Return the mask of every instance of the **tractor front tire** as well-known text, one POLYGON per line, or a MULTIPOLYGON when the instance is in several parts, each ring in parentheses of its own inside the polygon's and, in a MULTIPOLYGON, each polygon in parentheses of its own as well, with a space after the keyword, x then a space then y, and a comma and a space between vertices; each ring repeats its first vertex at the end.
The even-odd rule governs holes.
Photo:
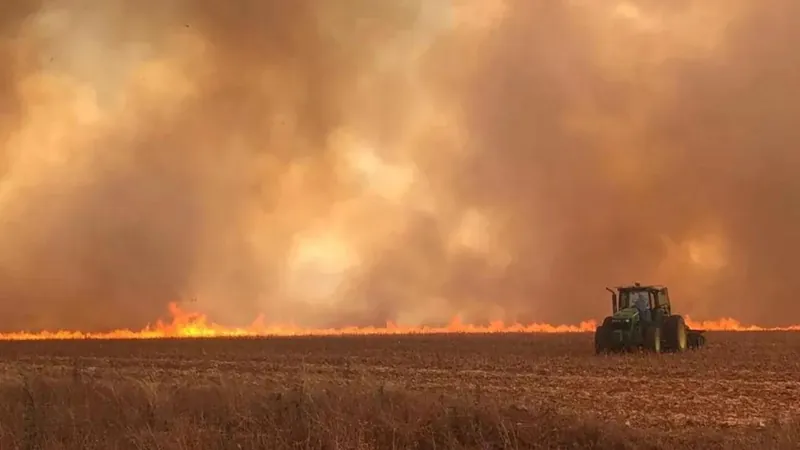
POLYGON ((654 324, 654 325, 649 326, 645 329, 644 340, 644 346, 645 350, 656 353, 661 353, 661 328, 654 324))
POLYGON ((679 315, 671 315, 666 318, 664 324, 664 336, 667 349, 674 352, 683 352, 689 347, 687 326, 683 317, 679 315))
POLYGON ((609 328, 605 326, 601 326, 596 328, 595 335, 595 351, 597 355, 604 354, 608 353, 610 349, 609 328))

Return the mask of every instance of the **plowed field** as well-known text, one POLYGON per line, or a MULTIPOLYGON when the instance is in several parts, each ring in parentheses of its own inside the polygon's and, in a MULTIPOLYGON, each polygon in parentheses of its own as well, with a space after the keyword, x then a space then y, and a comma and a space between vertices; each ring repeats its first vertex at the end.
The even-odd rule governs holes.
POLYGON ((709 333, 707 349, 683 354, 594 356, 590 334, 540 335, 480 335, 384 336, 234 340, 0 342, 0 371, 6 380, 63 380, 108 386, 136 379, 152 386, 221 384, 268 391, 298 384, 346 389, 358 385, 432 398, 462 398, 477 402, 488 401, 520 411, 542 410, 565 417, 578 417, 648 434, 693 436, 714 431, 734 435, 781 429, 780 433, 790 433, 800 421, 800 333, 709 333))

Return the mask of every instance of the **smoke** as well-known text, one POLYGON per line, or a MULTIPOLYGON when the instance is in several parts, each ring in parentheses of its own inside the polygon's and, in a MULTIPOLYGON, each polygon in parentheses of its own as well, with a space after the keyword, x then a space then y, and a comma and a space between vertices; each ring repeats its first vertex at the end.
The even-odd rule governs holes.
POLYGON ((472 322, 492 319, 572 322, 605 314, 604 285, 637 281, 669 284, 678 308, 699 318, 725 316, 772 325, 776 308, 794 312, 790 257, 800 245, 791 228, 800 204, 793 176, 800 156, 791 149, 797 140, 794 72, 800 62, 789 46, 799 37, 792 18, 799 8, 788 0, 764 6, 743 2, 664 2, 386 1, 311 2, 243 1, 233 5, 189 0, 130 7, 123 2, 18 3, 0 13, 0 82, 0 130, 6 162, 0 186, 0 329, 139 327, 163 315, 167 302, 197 297, 196 307, 222 323, 244 324, 262 312, 267 320, 321 326, 440 322, 459 314, 472 322))
POLYGON ((485 44, 478 70, 450 93, 454 101, 464 103, 462 122, 470 129, 469 155, 458 167, 457 181, 446 189, 457 197, 456 203, 481 209, 498 224, 504 249, 513 254, 513 261, 499 273, 483 266, 450 277, 454 286, 503 305, 510 316, 524 321, 542 316, 554 321, 575 321, 581 316, 602 317, 608 306, 599 288, 605 284, 638 281, 670 284, 678 310, 708 317, 732 315, 743 320, 767 323, 792 319, 775 317, 774 311, 795 311, 790 258, 800 244, 790 231, 797 217, 799 185, 794 181, 800 159, 797 128, 791 123, 798 107, 791 99, 798 88, 792 74, 800 62, 789 46, 799 36, 792 18, 797 4, 783 1, 766 8, 737 2, 578 2, 519 2, 506 2, 510 11, 485 44))

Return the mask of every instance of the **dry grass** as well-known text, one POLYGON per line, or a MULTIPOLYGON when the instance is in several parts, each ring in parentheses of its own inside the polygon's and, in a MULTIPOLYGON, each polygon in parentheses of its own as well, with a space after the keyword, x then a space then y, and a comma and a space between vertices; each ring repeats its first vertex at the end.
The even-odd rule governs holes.
POLYGON ((259 448, 369 449, 396 448, 447 449, 529 448, 614 449, 725 448, 797 448, 800 437, 800 382, 795 375, 800 365, 800 334, 713 334, 708 351, 683 355, 596 357, 591 354, 591 336, 448 336, 132 342, 39 342, 0 344, 0 449, 236 449, 259 448))

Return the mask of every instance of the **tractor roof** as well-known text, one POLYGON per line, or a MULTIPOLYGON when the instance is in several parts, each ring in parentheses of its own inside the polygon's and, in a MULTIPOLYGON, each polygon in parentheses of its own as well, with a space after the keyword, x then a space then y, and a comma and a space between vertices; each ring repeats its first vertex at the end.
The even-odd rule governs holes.
POLYGON ((637 283, 631 285, 615 287, 619 291, 662 291, 666 287, 661 285, 641 285, 637 283))

